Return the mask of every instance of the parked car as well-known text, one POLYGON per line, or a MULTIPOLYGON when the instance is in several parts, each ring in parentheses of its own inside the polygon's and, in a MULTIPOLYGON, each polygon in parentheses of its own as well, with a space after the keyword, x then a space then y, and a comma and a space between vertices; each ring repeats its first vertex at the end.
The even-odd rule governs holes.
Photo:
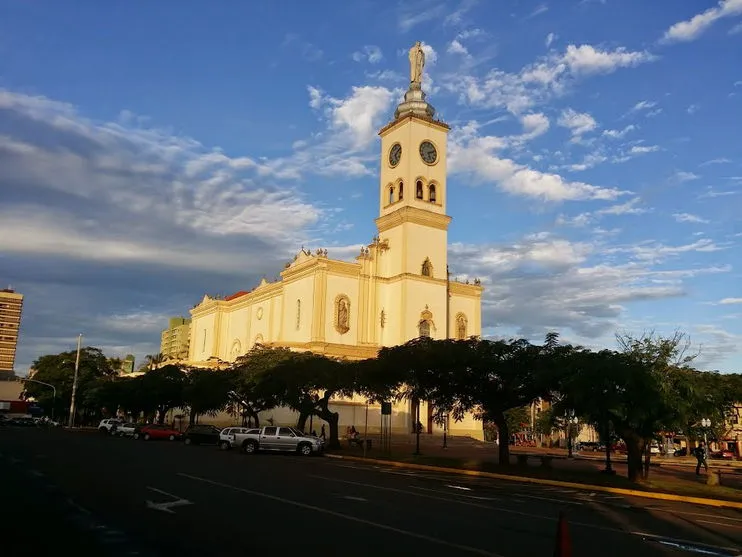
POLYGON ((189 425, 183 435, 185 444, 213 444, 215 445, 219 443, 221 430, 213 425, 189 425))
POLYGON ((171 441, 174 441, 181 438, 181 433, 167 425, 151 424, 136 428, 133 434, 134 439, 154 440, 161 439, 167 439, 171 441))
POLYGON ((713 459, 734 460, 734 453, 729 450, 721 450, 710 453, 709 457, 713 459))
POLYGON ((114 435, 123 437, 124 436, 133 436, 139 426, 138 424, 134 423, 127 422, 116 425, 112 433, 114 435))
POLYGON ((235 434, 235 444, 239 445, 245 453, 251 454, 260 451, 291 452, 296 452, 304 456, 310 456, 314 454, 319 454, 324 450, 324 445, 318 437, 308 435, 295 428, 289 427, 266 426, 256 431, 258 433, 235 434))
POLYGON ((229 427, 222 430, 219 435, 219 447, 223 450, 228 450, 237 446, 233 444, 235 434, 245 434, 250 432, 259 433, 259 429, 253 429, 242 427, 229 427))
POLYGON ((688 455, 688 449, 687 447, 683 447, 674 451, 674 453, 673 453, 675 457, 683 457, 688 455))
POLYGON ((101 420, 99 424, 98 429, 101 433, 109 434, 113 434, 113 430, 123 422, 116 418, 111 418, 109 419, 105 419, 101 420))

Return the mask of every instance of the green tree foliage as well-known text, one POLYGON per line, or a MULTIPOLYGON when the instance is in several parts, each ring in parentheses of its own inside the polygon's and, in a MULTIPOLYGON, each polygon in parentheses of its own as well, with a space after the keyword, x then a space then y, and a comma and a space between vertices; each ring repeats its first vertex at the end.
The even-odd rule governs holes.
POLYGON ((183 400, 190 410, 189 422, 193 424, 198 422, 198 417, 205 414, 213 416, 225 409, 229 402, 228 393, 234 388, 236 374, 231 370, 213 370, 196 368, 189 371, 187 375, 187 379, 183 387, 183 400))
MULTIPOLYGON (((76 356, 76 350, 58 354, 41 356, 32 364, 36 372, 33 378, 56 386, 56 399, 55 416, 60 417, 68 414, 70 406, 76 356)), ((78 393, 83 393, 96 384, 97 380, 113 376, 115 372, 111 367, 110 363, 100 349, 91 347, 83 347, 80 352, 80 360, 78 374, 78 393)), ((44 410, 48 416, 51 412, 53 397, 53 391, 48 387, 27 381, 24 388, 25 398, 33 397, 44 410)), ((88 405, 84 397, 80 395, 77 408, 80 415, 91 414, 90 420, 98 412, 98 408, 88 405)))

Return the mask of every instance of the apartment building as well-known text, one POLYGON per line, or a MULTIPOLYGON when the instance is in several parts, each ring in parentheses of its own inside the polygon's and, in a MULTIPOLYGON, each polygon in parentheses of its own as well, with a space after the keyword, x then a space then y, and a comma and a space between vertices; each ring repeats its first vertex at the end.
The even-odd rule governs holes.
POLYGON ((190 340, 191 319, 183 317, 173 317, 169 319, 168 328, 162 331, 161 336, 161 344, 160 351, 166 359, 187 359, 190 340))
POLYGON ((23 301, 23 295, 9 288, 0 290, 0 372, 13 372, 20 325, 23 301))

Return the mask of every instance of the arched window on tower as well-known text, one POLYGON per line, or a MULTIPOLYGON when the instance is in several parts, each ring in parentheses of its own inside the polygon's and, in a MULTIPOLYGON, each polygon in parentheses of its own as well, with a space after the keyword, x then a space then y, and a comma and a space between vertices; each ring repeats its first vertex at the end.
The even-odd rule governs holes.
POLYGON ((429 259, 430 258, 426 258, 423 263, 421 269, 421 274, 422 276, 431 277, 433 276, 433 271, 432 264, 429 259))
POLYGON ((389 190, 388 203, 390 204, 394 203, 394 187, 390 185, 389 190))
POLYGON ((419 199, 423 199, 423 182, 419 179, 416 183, 416 198, 419 199))
POLYGON ((300 330, 301 320, 301 300, 297 298, 296 309, 296 330, 300 330))
POLYGON ((435 203, 436 201, 436 189, 434 184, 430 184, 432 185, 429 185, 429 198, 428 198, 431 203, 435 203))
POLYGON ((402 182, 400 182, 398 188, 398 200, 403 200, 404 188, 404 183, 402 182))

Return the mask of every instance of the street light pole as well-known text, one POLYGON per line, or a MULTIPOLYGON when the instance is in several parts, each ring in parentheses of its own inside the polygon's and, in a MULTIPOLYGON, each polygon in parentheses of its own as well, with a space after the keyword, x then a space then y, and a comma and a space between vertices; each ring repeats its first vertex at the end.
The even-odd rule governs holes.
POLYGON ((711 426, 711 420, 707 418, 702 418, 701 423, 704 428, 704 443, 707 448, 706 450, 708 450, 708 446, 707 435, 708 430, 711 426))
POLYGON ((76 395, 78 383, 78 375, 80 358, 81 344, 83 335, 79 334, 78 338, 77 351, 74 371, 72 392, 71 396, 70 413, 68 423, 68 427, 72 428, 74 426, 76 407, 76 395))
POLYGON ((56 388, 54 385, 44 382, 32 379, 25 378, 21 378, 21 381, 26 382, 30 382, 35 383, 49 387, 53 390, 53 402, 51 410, 51 420, 54 421, 54 409, 56 401, 56 388))
POLYGON ((447 437, 448 421, 449 417, 447 413, 443 415, 443 448, 446 449, 447 447, 447 437))

